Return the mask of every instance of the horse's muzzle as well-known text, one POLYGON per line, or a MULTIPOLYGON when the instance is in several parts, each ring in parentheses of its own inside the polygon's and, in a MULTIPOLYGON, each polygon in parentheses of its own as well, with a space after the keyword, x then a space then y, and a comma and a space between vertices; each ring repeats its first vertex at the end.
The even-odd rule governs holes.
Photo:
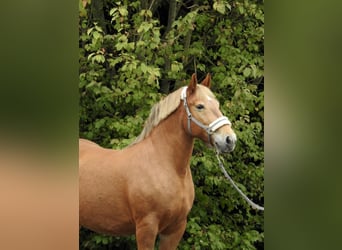
POLYGON ((217 150, 221 153, 228 153, 233 151, 235 147, 237 139, 236 135, 237 134, 233 133, 229 135, 219 134, 213 134, 213 143, 217 150))

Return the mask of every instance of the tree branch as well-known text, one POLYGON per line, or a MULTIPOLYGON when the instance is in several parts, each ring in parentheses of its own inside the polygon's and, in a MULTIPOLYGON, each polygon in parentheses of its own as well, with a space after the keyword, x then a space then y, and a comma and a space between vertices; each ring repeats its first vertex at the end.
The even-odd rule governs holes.
POLYGON ((90 7, 91 18, 93 22, 97 22, 98 24, 106 34, 107 30, 106 25, 106 20, 104 14, 104 0, 97 0, 95 1, 91 1, 91 9, 90 7))
MULTIPOLYGON (((172 25, 176 18, 177 12, 177 1, 175 0, 170 0, 169 2, 169 6, 168 21, 166 29, 164 35, 163 33, 163 38, 166 38, 168 33, 170 32, 172 25)), ((161 92, 166 94, 169 93, 170 87, 170 82, 168 79, 164 79, 161 81, 160 88, 161 92)), ((167 74, 171 69, 171 62, 168 55, 165 55, 164 60, 165 61, 164 72, 167 74)))

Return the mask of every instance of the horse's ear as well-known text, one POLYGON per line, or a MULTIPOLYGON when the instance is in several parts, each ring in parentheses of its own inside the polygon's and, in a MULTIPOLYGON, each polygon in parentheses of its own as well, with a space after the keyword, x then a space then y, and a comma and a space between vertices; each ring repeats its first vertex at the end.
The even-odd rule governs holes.
POLYGON ((204 80, 203 80, 201 84, 209 88, 211 87, 211 76, 209 72, 204 80))
POLYGON ((197 85, 197 78, 195 72, 192 76, 192 77, 187 89, 188 93, 188 95, 190 95, 194 93, 196 89, 197 85))

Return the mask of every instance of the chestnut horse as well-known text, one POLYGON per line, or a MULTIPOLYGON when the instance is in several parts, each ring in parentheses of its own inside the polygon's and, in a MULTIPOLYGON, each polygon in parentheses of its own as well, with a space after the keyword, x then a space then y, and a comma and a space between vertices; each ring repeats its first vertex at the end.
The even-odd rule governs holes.
POLYGON ((219 108, 219 104, 210 89, 211 81, 209 73, 200 86, 197 82, 195 73, 188 86, 181 88, 170 94, 154 106, 142 132, 135 142, 121 150, 106 149, 88 140, 80 139, 79 144, 79 215, 80 225, 97 232, 117 236, 135 234, 138 250, 154 249, 156 237, 160 237, 159 247, 163 250, 176 248, 186 228, 187 216, 192 206, 194 199, 194 187, 190 167, 190 158, 192 154, 194 143, 194 138, 199 138, 208 144, 215 147, 220 152, 230 152, 235 148, 236 136, 227 117, 223 116, 219 108))

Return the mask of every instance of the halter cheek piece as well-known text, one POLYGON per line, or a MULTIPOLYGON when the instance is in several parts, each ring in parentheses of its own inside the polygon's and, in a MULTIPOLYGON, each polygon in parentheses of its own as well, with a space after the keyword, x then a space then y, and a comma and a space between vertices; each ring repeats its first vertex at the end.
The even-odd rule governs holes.
POLYGON ((231 123, 227 117, 226 116, 222 116, 218 118, 207 126, 202 123, 199 121, 194 117, 192 115, 189 109, 187 102, 187 98, 186 93, 187 87, 184 87, 181 93, 181 100, 183 100, 183 103, 187 114, 188 120, 187 125, 188 123, 188 130, 191 135, 191 121, 206 131, 208 135, 208 141, 210 144, 210 137, 216 130, 225 125, 231 125, 231 123))

